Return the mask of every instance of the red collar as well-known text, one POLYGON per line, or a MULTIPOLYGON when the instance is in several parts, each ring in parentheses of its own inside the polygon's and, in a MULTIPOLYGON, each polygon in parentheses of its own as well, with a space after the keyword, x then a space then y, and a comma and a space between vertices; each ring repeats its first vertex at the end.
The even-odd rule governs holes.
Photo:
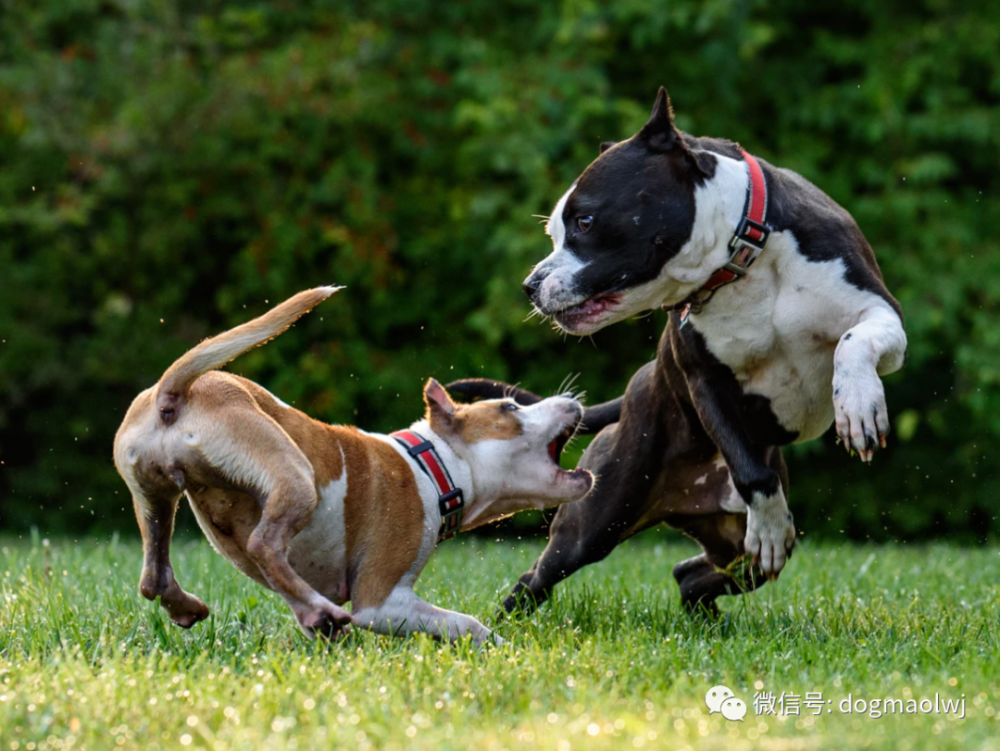
POLYGON ((439 542, 454 536, 459 530, 464 512, 464 500, 463 491, 459 488, 455 487, 443 462, 431 442, 411 431, 392 432, 392 437, 405 447, 407 451, 434 483, 439 495, 438 499, 441 522, 437 538, 439 542))
POLYGON ((749 153, 741 149, 741 153, 748 167, 749 179, 742 218, 729 243, 731 254, 727 264, 713 273, 706 283, 679 306, 681 314, 681 325, 685 324, 690 313, 698 313, 709 300, 716 290, 741 278, 763 249, 772 230, 766 223, 768 200, 767 186, 764 174, 757 160, 749 153))

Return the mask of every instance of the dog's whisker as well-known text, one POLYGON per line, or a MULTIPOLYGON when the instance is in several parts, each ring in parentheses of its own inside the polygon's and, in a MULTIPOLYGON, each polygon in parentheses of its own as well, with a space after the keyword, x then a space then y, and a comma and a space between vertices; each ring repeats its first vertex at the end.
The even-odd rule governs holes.
POLYGON ((520 382, 517 383, 505 385, 503 398, 513 398, 514 391, 520 390, 520 382))
POLYGON ((576 376, 571 373, 564 377, 557 388, 556 394, 561 394, 566 393, 569 387, 572 383, 576 376))
POLYGON ((523 321, 523 322, 527 322, 533 318, 537 317, 541 317, 541 320, 544 321, 545 317, 538 308, 532 308, 523 321))

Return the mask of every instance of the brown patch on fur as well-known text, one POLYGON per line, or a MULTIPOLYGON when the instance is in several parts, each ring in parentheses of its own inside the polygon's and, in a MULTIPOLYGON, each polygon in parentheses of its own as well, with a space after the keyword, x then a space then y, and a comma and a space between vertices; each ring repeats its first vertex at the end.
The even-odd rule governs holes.
POLYGON ((523 433, 523 426, 516 412, 504 408, 507 402, 482 402, 464 406, 458 410, 457 416, 460 421, 460 434, 464 442, 471 444, 491 439, 510 440, 523 433))
POLYGON ((347 474, 347 492, 344 502, 345 539, 349 594, 354 613, 364 608, 380 606, 416 561, 423 539, 424 511, 413 469, 395 449, 383 441, 362 436, 355 431, 341 428, 337 431, 344 454, 347 474))
POLYGON ((440 435, 457 435, 466 445, 493 439, 498 440, 511 440, 523 433, 523 426, 516 412, 503 408, 507 401, 486 401, 467 405, 456 405, 454 416, 445 417, 433 410, 428 410, 426 417, 433 430, 440 435))

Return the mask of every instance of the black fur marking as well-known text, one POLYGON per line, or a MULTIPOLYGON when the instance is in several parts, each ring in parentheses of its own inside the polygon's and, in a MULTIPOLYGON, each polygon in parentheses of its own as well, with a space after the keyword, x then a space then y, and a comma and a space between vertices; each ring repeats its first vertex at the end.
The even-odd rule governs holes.
MULTIPOLYGON (((777 168, 757 156, 768 185, 767 223, 776 231, 791 231, 798 242, 800 253, 811 262, 822 262, 840 259, 844 262, 846 281, 860 290, 872 292, 886 300, 902 319, 901 307, 887 289, 871 248, 852 216, 831 198, 804 177, 790 170, 777 168)), ((724 139, 705 137, 697 138, 684 133, 685 144, 696 154, 706 152, 719 154, 743 161, 739 145, 724 139)))
POLYGON ((770 399, 762 395, 743 393, 741 406, 742 420, 750 440, 759 445, 770 446, 781 446, 793 443, 798 437, 798 431, 789 431, 781 425, 772 408, 770 399))
POLYGON ((673 113, 669 98, 665 89, 660 87, 649 119, 636 136, 651 152, 665 153, 681 146, 681 137, 673 122, 673 113))
POLYGON ((702 335, 692 327, 679 328, 679 314, 671 314, 670 329, 671 350, 685 378, 696 411, 705 430, 725 458, 737 489, 748 505, 752 503, 753 492, 760 492, 770 497, 778 491, 778 478, 764 460, 769 447, 791 443, 799 435, 782 427, 765 396, 744 394, 733 372, 710 353, 702 335))
POLYGON ((844 279, 860 290, 871 292, 883 298, 902 319, 901 307, 885 286, 872 249, 852 216, 832 199, 803 177, 789 170, 775 168, 759 159, 771 187, 768 211, 768 223, 777 231, 790 230, 798 241, 800 251, 809 261, 822 262, 840 259, 845 267, 844 279))
MULTIPOLYGON (((639 134, 606 150, 584 171, 564 206, 561 217, 566 233, 564 247, 587 266, 576 275, 575 292, 582 298, 623 291, 653 280, 691 237, 695 215, 694 189, 715 174, 715 158, 708 153, 693 153, 687 146, 687 137, 675 128, 665 90, 661 89, 650 118, 639 134), (577 219, 593 216, 593 224, 585 231, 580 230, 577 219)), ((524 290, 532 302, 547 272, 539 268, 523 283, 524 290)))
MULTIPOLYGON (((562 217, 566 232, 564 247, 587 265, 576 278, 577 293, 584 296, 621 291, 655 279, 665 264, 678 253, 691 236, 695 211, 694 196, 695 182, 687 167, 686 150, 680 149, 664 154, 652 154, 640 141, 632 139, 619 145, 591 164, 581 177, 564 207, 562 217), (576 219, 586 215, 594 215, 593 226, 586 232, 580 231, 576 219)), ((534 276, 526 282, 526 288, 539 286, 534 276)))

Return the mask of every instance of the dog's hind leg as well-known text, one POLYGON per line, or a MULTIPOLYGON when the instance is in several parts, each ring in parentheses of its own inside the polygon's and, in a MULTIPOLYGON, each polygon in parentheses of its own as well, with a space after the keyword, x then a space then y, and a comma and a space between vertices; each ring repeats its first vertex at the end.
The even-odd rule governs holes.
POLYGON ((702 545, 706 552, 680 562, 673 568, 673 575, 679 586, 682 605, 691 612, 706 612, 712 615, 718 614, 715 599, 722 595, 748 592, 765 583, 766 579, 760 569, 745 559, 741 560, 744 549, 743 541, 746 528, 746 514, 720 512, 716 514, 698 517, 691 517, 683 522, 671 519, 671 524, 702 545))
POLYGON ((329 637, 337 635, 351 620, 350 614, 314 590, 291 566, 288 559, 288 551, 292 538, 308 524, 316 504, 316 491, 304 477, 283 478, 275 483, 265 500, 260 523, 248 539, 246 553, 258 568, 270 587, 280 594, 290 606, 304 632, 310 637, 320 634, 329 637))
POLYGON ((161 442, 154 427, 151 433, 149 416, 152 410, 152 389, 139 396, 133 403, 115 438, 114 449, 114 464, 130 491, 137 520, 143 540, 144 562, 139 588, 143 597, 150 600, 160 599, 160 603, 175 624, 188 628, 207 617, 210 609, 200 599, 184 591, 176 580, 170 558, 169 551, 178 503, 182 493, 183 478, 164 456, 159 448, 161 442))
POLYGON ((256 497, 261 505, 261 519, 247 540, 245 552, 269 587, 282 596, 291 608, 304 632, 311 637, 319 633, 330 637, 338 633, 351 621, 349 613, 318 593, 292 567, 287 556, 292 539, 309 524, 318 501, 313 468, 306 456, 277 422, 254 406, 237 409, 233 403, 241 398, 233 392, 218 411, 208 407, 201 427, 189 428, 191 447, 232 484, 256 497))
POLYGON ((169 554, 169 549, 180 492, 166 487, 148 493, 130 483, 133 494, 133 502, 143 541, 144 557, 143 571, 140 582, 140 592, 146 599, 154 600, 159 596, 161 606, 166 610, 172 622, 185 628, 189 628, 209 615, 209 609, 200 599, 184 591, 176 581, 169 554))
MULTIPOLYGON (((706 612, 713 615, 718 612, 715 600, 722 595, 731 595, 749 592, 766 583, 766 579, 759 567, 742 558, 745 552, 746 514, 727 510, 725 500, 732 504, 739 504, 736 491, 728 477, 721 483, 715 476, 713 494, 721 501, 717 513, 682 515, 675 512, 664 519, 668 524, 681 530, 703 547, 704 553, 680 562, 673 568, 673 575, 679 586, 683 606, 691 612, 706 612)), ((777 475, 786 495, 788 490, 788 472, 779 448, 772 448, 767 458, 769 466, 777 475)))

